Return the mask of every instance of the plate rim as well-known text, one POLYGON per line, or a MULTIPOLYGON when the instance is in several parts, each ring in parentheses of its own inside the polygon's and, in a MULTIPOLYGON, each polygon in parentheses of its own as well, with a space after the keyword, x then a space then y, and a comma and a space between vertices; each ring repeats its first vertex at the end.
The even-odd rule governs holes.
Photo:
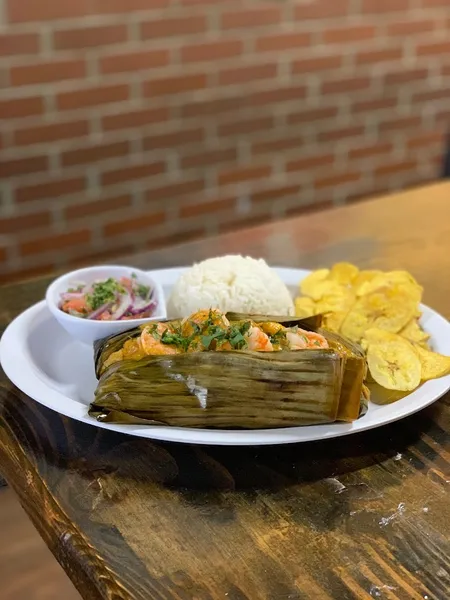
MULTIPOLYGON (((6 375, 18 389, 38 403, 65 416, 99 428, 144 438, 171 442, 213 445, 273 445, 325 440, 361 432, 386 425, 411 415, 425 408, 439 399, 450 389, 450 375, 424 384, 403 399, 409 398, 421 389, 434 386, 435 391, 430 391, 430 396, 412 409, 404 410, 398 409, 398 402, 389 405, 389 414, 382 419, 364 425, 364 418, 349 424, 343 423, 272 429, 244 430, 212 430, 164 426, 126 425, 98 422, 87 414, 85 404, 66 395, 45 383, 36 372, 34 368, 23 369, 24 361, 27 357, 25 350, 27 327, 36 316, 47 309, 45 300, 41 300, 18 315, 6 328, 0 340, 0 362, 6 375), (55 406, 55 401, 48 400, 46 394, 54 398, 63 399, 73 409, 61 411, 61 407, 55 406), (325 426, 333 429, 324 430, 325 426), (22 376, 26 371, 27 377, 22 376)), ((172 267, 165 269, 158 269, 147 271, 151 276, 161 279, 161 286, 167 285, 163 280, 190 267, 172 267)), ((271 267, 282 277, 295 272, 299 281, 311 271, 306 269, 283 267, 271 267)), ((430 316, 440 319, 450 329, 450 324, 441 314, 422 303, 421 309, 430 316)), ((28 361, 28 367, 34 367, 33 363, 28 361)))

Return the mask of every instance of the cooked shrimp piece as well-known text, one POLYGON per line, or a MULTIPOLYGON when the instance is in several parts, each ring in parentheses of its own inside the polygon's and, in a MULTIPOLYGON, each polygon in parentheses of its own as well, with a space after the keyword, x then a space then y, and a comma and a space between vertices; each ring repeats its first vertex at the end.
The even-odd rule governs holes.
POLYGON ((286 336, 286 341, 287 339, 289 349, 294 350, 299 350, 307 348, 308 339, 304 333, 293 332, 291 331, 287 331, 286 336))
POLYGON ((255 326, 251 326, 248 331, 245 335, 247 342, 249 351, 250 350, 266 352, 273 352, 273 347, 268 335, 262 331, 259 327, 255 326))
POLYGON ((177 354, 181 352, 179 348, 172 345, 162 343, 159 338, 170 327, 163 323, 158 323, 156 327, 145 327, 142 332, 140 338, 142 348, 147 355, 168 355, 177 354), (155 337, 154 333, 160 334, 155 337))
POLYGON ((324 336, 320 334, 299 329, 297 331, 287 330, 286 337, 290 350, 299 350, 307 348, 328 348, 328 343, 324 336))
POLYGON ((185 337, 196 333, 192 325, 193 323, 202 329, 208 324, 208 326, 217 326, 224 329, 230 326, 229 321, 221 311, 217 309, 208 309, 199 311, 184 319, 182 323, 182 333, 185 337))
POLYGON ((307 332, 308 342, 308 348, 328 348, 329 346, 327 341, 325 337, 322 335, 318 333, 314 332, 307 332))

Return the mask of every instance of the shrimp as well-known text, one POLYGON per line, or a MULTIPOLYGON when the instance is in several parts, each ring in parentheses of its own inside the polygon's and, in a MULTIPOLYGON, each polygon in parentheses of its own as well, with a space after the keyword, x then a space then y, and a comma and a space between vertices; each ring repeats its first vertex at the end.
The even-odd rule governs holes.
POLYGON ((290 350, 299 350, 309 348, 328 348, 328 343, 324 336, 320 334, 299 329, 296 331, 288 330, 286 333, 286 337, 290 350))
POLYGON ((189 336, 198 333, 194 329, 193 324, 197 325, 202 331, 207 326, 216 326, 225 329, 230 325, 229 321, 221 311, 217 309, 210 309, 208 310, 203 310, 195 312, 189 317, 184 319, 182 325, 182 334, 185 336, 189 336))
POLYGON ((308 348, 329 348, 328 342, 324 336, 318 333, 314 332, 307 332, 308 342, 308 348))
POLYGON ((163 323, 159 323, 154 327, 145 327, 141 333, 140 340, 143 351, 148 355, 169 355, 181 353, 181 349, 172 345, 162 343, 159 338, 165 331, 169 329, 168 325, 163 323), (154 335, 156 332, 157 336, 154 335))
POLYGON ((237 348, 232 345, 229 340, 220 341, 215 348, 216 351, 229 351, 238 349, 242 350, 246 349, 255 351, 268 352, 273 351, 273 347, 268 335, 257 326, 253 325, 244 333, 245 343, 247 344, 242 347, 237 348))
POLYGON ((268 335, 262 331, 259 327, 255 326, 251 326, 246 334, 247 341, 249 350, 259 351, 266 352, 272 352, 273 348, 272 344, 268 335))

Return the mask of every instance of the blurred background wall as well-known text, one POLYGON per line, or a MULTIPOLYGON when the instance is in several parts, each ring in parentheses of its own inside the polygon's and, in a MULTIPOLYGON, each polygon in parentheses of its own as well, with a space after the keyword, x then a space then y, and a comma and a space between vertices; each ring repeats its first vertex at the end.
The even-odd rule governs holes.
POLYGON ((437 178, 444 153, 444 140, 450 116, 450 0, 279 0, 274 2, 211 0, 0 0, 0 175, 1 197, 0 232, 0 276, 3 281, 80 263, 111 259, 116 255, 149 248, 325 206, 349 202, 377 192, 398 189, 437 178))

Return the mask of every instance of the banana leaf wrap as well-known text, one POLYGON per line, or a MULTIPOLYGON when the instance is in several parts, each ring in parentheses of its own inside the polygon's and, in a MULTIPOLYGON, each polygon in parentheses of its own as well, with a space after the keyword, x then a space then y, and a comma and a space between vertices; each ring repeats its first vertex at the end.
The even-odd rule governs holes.
POLYGON ((130 424, 165 425, 200 428, 243 429, 263 429, 329 423, 337 420, 352 421, 366 412, 367 404, 362 388, 366 365, 362 350, 338 336, 319 329, 320 319, 306 320, 290 317, 283 318, 227 314, 230 320, 252 319, 256 321, 273 321, 322 333, 329 340, 330 348, 262 353, 243 350, 222 352, 209 351, 159 356, 146 356, 140 360, 121 360, 104 369, 103 365, 111 353, 121 348, 126 341, 141 334, 141 327, 96 342, 94 346, 96 372, 99 382, 89 414, 100 421, 130 424))

